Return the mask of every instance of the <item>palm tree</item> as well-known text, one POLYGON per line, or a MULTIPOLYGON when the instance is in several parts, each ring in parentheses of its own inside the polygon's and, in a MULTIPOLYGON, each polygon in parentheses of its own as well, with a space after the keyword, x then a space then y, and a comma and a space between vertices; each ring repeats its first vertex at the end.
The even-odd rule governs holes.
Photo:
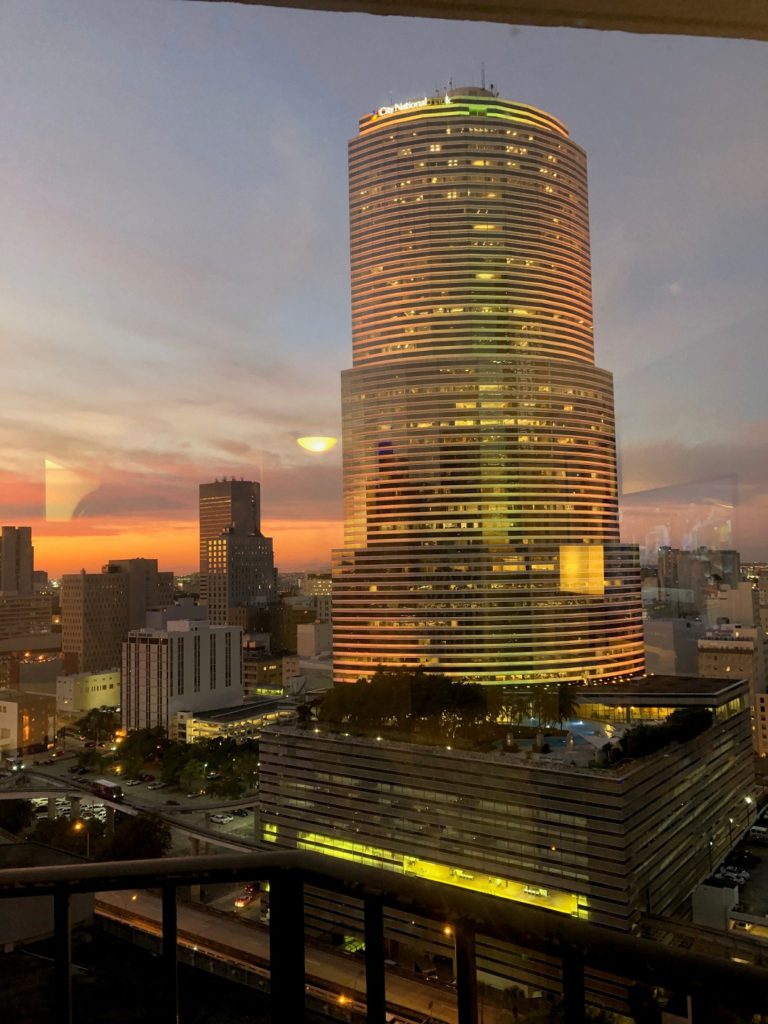
POLYGON ((578 712, 579 703, 575 688, 571 683, 563 682, 558 685, 557 694, 557 719, 560 726, 562 727, 564 721, 572 720, 578 712))

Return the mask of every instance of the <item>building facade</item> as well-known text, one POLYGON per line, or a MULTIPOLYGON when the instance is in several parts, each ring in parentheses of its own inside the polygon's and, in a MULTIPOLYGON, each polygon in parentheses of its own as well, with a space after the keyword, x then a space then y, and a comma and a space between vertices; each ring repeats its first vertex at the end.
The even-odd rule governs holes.
POLYGON ((122 652, 121 709, 124 729, 133 730, 160 726, 172 732, 174 717, 181 711, 196 712, 236 706, 242 703, 241 660, 242 633, 238 627, 212 626, 206 622, 174 619, 163 629, 146 629, 129 632, 122 652))
POLYGON ((265 606, 275 598, 276 588, 272 540, 262 535, 260 525, 260 485, 255 482, 231 479, 199 485, 200 564, 200 600, 207 605, 210 623, 222 625, 232 621, 230 610, 265 606))
POLYGON ((29 595, 9 594, 0 594, 0 640, 33 636, 50 633, 52 629, 52 597, 47 593, 29 595))
POLYGON ((468 88, 366 114, 349 148, 352 293, 353 365, 342 377, 345 538, 333 566, 334 677, 342 683, 371 675, 378 665, 424 666, 470 680, 497 686, 632 676, 644 668, 637 550, 619 542, 612 376, 594 365, 585 154, 557 119, 531 107, 501 99, 488 90, 468 88))
POLYGON ((49 744, 53 743, 56 735, 56 698, 51 695, 12 690, 0 690, 0 757, 12 758, 28 753, 45 750, 49 744))
POLYGON ((243 689, 247 698, 285 693, 290 687, 290 681, 301 674, 298 655, 292 654, 283 654, 273 655, 261 649, 250 648, 246 646, 243 650, 243 689))
POLYGON ((129 629, 128 576, 122 573, 87 573, 83 571, 76 574, 66 574, 62 577, 61 592, 62 624, 62 648, 67 666, 75 672, 98 672, 116 668, 120 665, 121 649, 129 629))
POLYGON ((137 629, 145 627, 147 612, 151 609, 160 609, 172 605, 174 600, 174 576, 172 572, 160 572, 157 559, 133 558, 134 559, 110 560, 101 571, 105 573, 124 573, 128 579, 128 619, 129 629, 137 629))

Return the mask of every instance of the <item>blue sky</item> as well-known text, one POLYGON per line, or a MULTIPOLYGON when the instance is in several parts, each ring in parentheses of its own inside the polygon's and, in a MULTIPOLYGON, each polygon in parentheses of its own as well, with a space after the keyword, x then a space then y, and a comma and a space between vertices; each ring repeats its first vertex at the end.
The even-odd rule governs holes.
MULTIPOLYGON (((216 3, 6 0, 0 9, 0 197, 3 231, 0 259, 0 340, 4 370, 0 426, 0 508, 5 522, 33 522, 40 562, 55 571, 126 554, 159 554, 170 569, 194 566, 196 483, 224 473, 262 478, 265 517, 283 567, 323 563, 340 533, 340 455, 306 456, 294 443, 298 434, 339 430, 339 371, 350 363, 345 146, 363 112, 453 83, 479 84, 480 67, 505 96, 538 105, 564 120, 589 155, 597 362, 614 372, 621 448, 627 534, 640 542, 648 533, 646 491, 657 515, 681 503, 680 485, 694 482, 692 502, 702 500, 701 480, 730 481, 732 538, 751 557, 768 555, 762 532, 768 503, 766 381, 768 300, 768 62, 763 44, 296 12, 216 3), (90 481, 76 523, 45 522, 40 512, 45 457, 90 481), (137 550, 137 544, 162 544, 163 529, 176 539, 161 551, 137 550)), ((681 540, 670 509, 668 540, 681 540)))

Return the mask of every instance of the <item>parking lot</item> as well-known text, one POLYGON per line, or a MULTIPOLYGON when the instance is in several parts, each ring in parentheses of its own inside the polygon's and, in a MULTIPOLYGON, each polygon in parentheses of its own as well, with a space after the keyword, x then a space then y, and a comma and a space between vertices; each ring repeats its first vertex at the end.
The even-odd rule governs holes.
MULTIPOLYGON (((162 812, 172 822, 174 818, 182 825, 246 842, 252 842, 254 837, 254 823, 253 806, 256 800, 255 794, 234 801, 198 794, 191 796, 165 785, 150 771, 144 774, 144 781, 122 780, 113 776, 106 776, 123 785, 124 803, 135 808, 152 812, 162 812)), ((75 771, 77 750, 68 750, 56 758, 41 755, 26 760, 24 771, 8 775, 5 781, 5 788, 12 784, 21 796, 25 790, 44 789, 43 780, 48 779, 56 786, 65 786, 72 791, 82 791, 83 807, 92 802, 97 808, 102 805, 97 801, 89 801, 92 783, 101 776, 94 772, 75 771)), ((69 801, 62 796, 57 801, 57 816, 69 816, 70 810, 69 801)), ((47 802, 35 807, 35 813, 40 817, 47 816, 47 802)))
POLYGON ((757 859, 757 863, 750 866, 748 870, 750 875, 749 879, 740 887, 740 900, 739 907, 746 913, 757 916, 768 918, 768 846, 746 843, 746 850, 757 859))

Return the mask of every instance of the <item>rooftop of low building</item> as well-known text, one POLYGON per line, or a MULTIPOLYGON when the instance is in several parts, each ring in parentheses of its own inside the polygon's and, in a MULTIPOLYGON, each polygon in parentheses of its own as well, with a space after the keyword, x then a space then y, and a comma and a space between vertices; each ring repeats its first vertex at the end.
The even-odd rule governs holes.
POLYGON ((748 684, 746 680, 738 678, 706 678, 695 676, 660 675, 650 675, 626 682, 608 682, 601 684, 590 683, 587 687, 576 690, 577 699, 580 704, 595 703, 610 703, 615 704, 630 703, 648 706, 657 701, 660 706, 722 706, 747 690, 748 684))

